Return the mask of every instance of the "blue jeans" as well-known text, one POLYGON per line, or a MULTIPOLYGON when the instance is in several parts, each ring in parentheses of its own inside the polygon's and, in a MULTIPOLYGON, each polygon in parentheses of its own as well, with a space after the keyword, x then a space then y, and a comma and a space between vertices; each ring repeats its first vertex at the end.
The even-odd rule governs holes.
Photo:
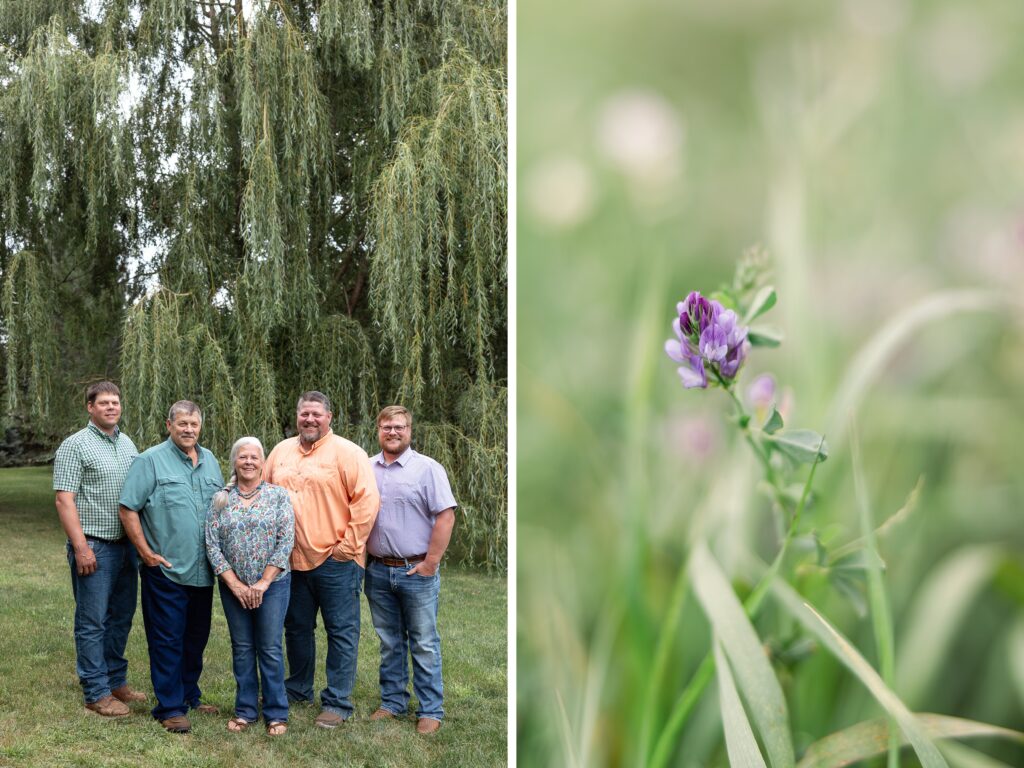
POLYGON ((285 686, 290 701, 312 701, 316 650, 315 638, 316 616, 319 610, 327 633, 326 686, 321 692, 321 707, 346 719, 353 714, 351 695, 355 683, 360 625, 360 593, 364 570, 356 561, 339 561, 330 556, 324 563, 310 571, 292 571, 291 596, 285 620, 285 634, 289 673, 285 686))
POLYGON ((284 662, 282 644, 284 618, 290 598, 290 575, 286 574, 270 585, 264 594, 260 608, 245 609, 224 583, 220 582, 220 595, 231 638, 233 671, 236 681, 235 715, 253 723, 258 719, 258 698, 262 681, 263 703, 262 709, 265 722, 288 720, 289 708, 284 682, 284 662))
POLYGON ((141 600, 149 652, 151 677, 157 704, 151 711, 154 718, 162 720, 178 715, 183 715, 200 704, 201 692, 198 683, 203 667, 203 654, 210 634, 213 591, 213 587, 199 587, 182 585, 172 581, 164 574, 159 566, 141 568, 141 600))
POLYGON ((110 695, 111 691, 126 684, 127 662, 124 653, 136 608, 138 589, 138 565, 135 548, 126 538, 117 543, 90 539, 88 544, 96 559, 97 569, 88 576, 78 576, 73 549, 69 542, 66 549, 71 572, 71 583, 76 604, 74 620, 74 635, 76 651, 76 670, 83 689, 85 702, 91 703, 110 695))
POLYGON ((418 574, 406 575, 407 567, 392 567, 371 559, 366 572, 366 593, 375 630, 380 639, 381 659, 379 678, 383 708, 396 715, 404 714, 408 706, 408 659, 411 653, 413 672, 413 689, 419 702, 417 717, 441 720, 443 716, 442 666, 440 636, 437 630, 437 619, 440 582, 439 571, 429 578, 418 574))

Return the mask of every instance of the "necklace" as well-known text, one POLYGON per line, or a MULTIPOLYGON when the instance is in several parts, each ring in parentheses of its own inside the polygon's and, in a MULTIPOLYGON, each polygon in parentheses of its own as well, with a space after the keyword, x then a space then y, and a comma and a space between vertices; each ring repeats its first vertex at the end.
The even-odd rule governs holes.
POLYGON ((262 489, 264 483, 261 481, 255 488, 250 491, 246 492, 242 491, 239 486, 236 486, 235 490, 241 498, 247 500, 252 498, 258 494, 262 489))

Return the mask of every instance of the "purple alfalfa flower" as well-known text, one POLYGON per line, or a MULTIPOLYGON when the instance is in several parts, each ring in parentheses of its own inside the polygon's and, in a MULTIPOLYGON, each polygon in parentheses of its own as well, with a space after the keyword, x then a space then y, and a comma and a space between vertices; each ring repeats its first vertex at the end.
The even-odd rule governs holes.
POLYGON ((769 373, 764 373, 757 376, 750 385, 747 390, 746 395, 748 401, 755 411, 766 411, 775 403, 777 388, 776 381, 773 375, 769 373))
POLYGON ((705 328, 713 321, 722 308, 720 303, 702 296, 698 291, 692 291, 684 301, 678 303, 677 307, 682 333, 691 341, 696 342, 705 328))
POLYGON ((665 341, 665 351, 672 360, 681 365, 677 370, 681 380, 685 388, 707 388, 707 379, 703 359, 691 349, 690 344, 680 331, 680 321, 678 317, 673 321, 673 327, 678 339, 670 339, 665 341))
POLYGON ((678 316, 673 322, 673 329, 677 338, 666 341, 665 350, 669 357, 680 365, 678 372, 685 388, 707 388, 707 367, 726 380, 733 380, 746 356, 749 345, 747 341, 747 328, 740 325, 735 311, 724 309, 719 302, 701 296, 699 292, 691 292, 684 301, 677 303, 678 316))

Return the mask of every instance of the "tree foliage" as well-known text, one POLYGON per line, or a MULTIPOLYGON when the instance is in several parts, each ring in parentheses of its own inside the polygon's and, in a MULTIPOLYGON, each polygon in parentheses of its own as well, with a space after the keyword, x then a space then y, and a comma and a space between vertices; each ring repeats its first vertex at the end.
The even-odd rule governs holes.
POLYGON ((235 437, 251 432, 271 446, 289 432, 299 391, 319 387, 335 401, 336 429, 374 450, 373 418, 381 405, 401 401, 414 411, 419 445, 447 465, 464 512, 464 557, 503 568, 506 519, 506 122, 506 6, 493 0, 0 0, 0 209, 1 330, 7 418, 23 420, 53 443, 81 421, 81 389, 87 381, 108 376, 122 381, 126 428, 144 445, 160 440, 166 409, 173 400, 188 396, 205 407, 205 442, 223 457, 235 437))

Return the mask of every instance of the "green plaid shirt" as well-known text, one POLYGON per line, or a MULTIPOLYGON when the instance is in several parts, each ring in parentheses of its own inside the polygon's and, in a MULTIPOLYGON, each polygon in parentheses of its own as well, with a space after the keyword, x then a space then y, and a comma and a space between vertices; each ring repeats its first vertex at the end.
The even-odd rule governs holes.
POLYGON ((67 491, 76 494, 75 500, 82 529, 85 535, 108 540, 118 540, 125 535, 118 513, 118 499, 128 470, 138 453, 132 440, 115 428, 114 436, 107 435, 90 421, 86 427, 64 440, 55 455, 53 485, 54 491, 67 491))

